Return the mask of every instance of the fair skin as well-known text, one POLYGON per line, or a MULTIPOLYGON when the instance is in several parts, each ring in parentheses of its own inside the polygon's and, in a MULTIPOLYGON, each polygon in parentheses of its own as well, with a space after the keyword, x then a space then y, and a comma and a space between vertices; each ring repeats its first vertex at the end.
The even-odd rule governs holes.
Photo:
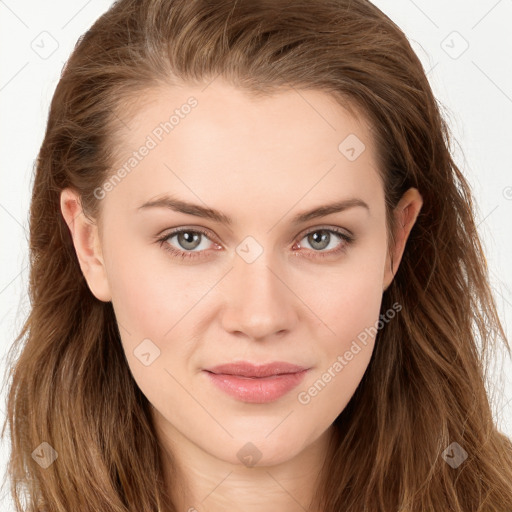
POLYGON ((101 222, 94 224, 82 214, 79 198, 70 188, 61 193, 61 210, 72 235, 80 265, 92 293, 101 301, 112 301, 129 367, 137 384, 151 403, 155 425, 164 451, 172 454, 180 472, 168 483, 179 511, 262 511, 298 512, 305 510, 312 499, 334 421, 347 405, 369 364, 374 345, 374 337, 333 377, 333 363, 347 352, 358 335, 378 321, 382 296, 397 270, 408 236, 423 203, 417 189, 408 189, 396 208, 396 245, 388 248, 383 187, 377 171, 375 149, 370 130, 361 117, 354 118, 323 91, 290 90, 256 99, 218 79, 208 87, 186 86, 149 92, 134 118, 124 120, 130 129, 119 127, 119 168, 171 112, 193 95, 199 103, 117 184, 101 199, 101 222), (207 379, 203 368, 233 361, 267 362, 286 361, 310 368, 297 388, 270 403, 248 403, 225 394, 207 379), (216 210, 232 218, 232 224, 160 207, 138 209, 143 203, 166 195, 216 210), (297 214, 344 199, 358 199, 368 206, 355 206, 296 224, 291 221, 297 214), (367 148, 352 162, 337 147, 350 134, 356 134, 367 148), (146 367, 133 352, 147 338, 161 353, 146 367), (169 231, 181 227, 206 230, 195 246, 169 231), (331 378, 322 390, 303 403, 297 397, 316 383, 331 367, 331 378), (243 463, 239 455, 241 448, 260 459, 252 467, 243 463), (164 250, 165 244, 181 252, 195 253, 198 258, 183 259, 164 250), (261 254, 250 263, 236 249, 242 247, 261 254), (353 235, 354 241, 348 244, 330 228, 353 235), (154 240, 168 234, 164 246, 154 240), (328 243, 315 242, 324 234, 328 243), (241 243, 250 235, 251 244, 241 243))

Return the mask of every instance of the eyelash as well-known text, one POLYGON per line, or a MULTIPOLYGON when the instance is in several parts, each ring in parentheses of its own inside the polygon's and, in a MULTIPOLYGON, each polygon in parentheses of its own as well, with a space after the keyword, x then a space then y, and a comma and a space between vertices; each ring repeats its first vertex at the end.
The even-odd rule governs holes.
MULTIPOLYGON (((170 253, 174 257, 185 259, 190 259, 201 258, 204 251, 182 251, 174 247, 167 242, 168 239, 183 232, 198 233, 203 235, 209 239, 209 234, 207 231, 200 228, 179 228, 158 238, 156 240, 164 250, 170 253)), ((348 246, 354 242, 354 237, 347 234, 342 230, 335 228, 331 228, 317 227, 301 235, 299 241, 305 237, 313 233, 323 231, 333 233, 341 238, 344 242, 335 249, 326 252, 320 251, 312 251, 316 254, 313 256, 305 256, 311 258, 321 257, 319 258, 334 256, 345 252, 348 246)))

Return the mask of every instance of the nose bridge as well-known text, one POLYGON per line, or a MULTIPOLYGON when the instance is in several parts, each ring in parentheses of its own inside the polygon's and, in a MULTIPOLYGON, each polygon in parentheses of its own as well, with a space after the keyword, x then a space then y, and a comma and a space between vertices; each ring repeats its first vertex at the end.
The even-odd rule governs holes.
POLYGON ((269 249, 265 249, 254 239, 247 237, 236 249, 237 255, 234 261, 234 267, 228 279, 227 305, 223 319, 225 329, 229 331, 240 331, 252 338, 262 338, 291 328, 295 319, 293 294, 286 285, 286 278, 283 265, 279 265, 280 259, 269 249))

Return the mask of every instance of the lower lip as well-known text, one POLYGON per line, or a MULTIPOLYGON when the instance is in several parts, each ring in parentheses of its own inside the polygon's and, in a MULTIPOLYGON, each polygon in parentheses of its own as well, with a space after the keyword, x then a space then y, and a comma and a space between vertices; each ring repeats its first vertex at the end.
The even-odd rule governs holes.
POLYGON ((229 395, 241 401, 251 403, 266 403, 276 401, 297 386, 303 379, 308 370, 304 370, 300 372, 289 374, 284 374, 261 378, 252 378, 223 374, 216 374, 205 371, 209 378, 216 386, 229 395))

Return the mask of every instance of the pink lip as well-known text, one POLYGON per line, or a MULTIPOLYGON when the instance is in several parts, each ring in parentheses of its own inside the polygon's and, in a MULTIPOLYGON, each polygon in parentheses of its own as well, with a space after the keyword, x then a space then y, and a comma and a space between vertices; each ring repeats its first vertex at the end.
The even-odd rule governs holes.
POLYGON ((296 387, 302 380, 307 372, 308 368, 284 362, 276 362, 269 364, 257 366, 247 362, 220 365, 203 370, 215 385, 231 396, 245 402, 254 403, 265 403, 275 401, 296 387))

